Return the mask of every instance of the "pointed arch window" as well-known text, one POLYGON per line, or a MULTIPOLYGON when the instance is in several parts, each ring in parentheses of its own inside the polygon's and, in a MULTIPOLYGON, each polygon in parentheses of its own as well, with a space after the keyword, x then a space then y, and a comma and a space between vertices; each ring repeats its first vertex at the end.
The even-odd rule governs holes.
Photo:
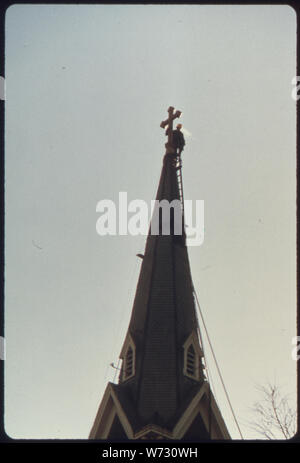
POLYGON ((183 346, 184 349, 183 370, 184 375, 198 381, 204 378, 203 374, 204 366, 202 363, 203 354, 198 339, 197 335, 193 332, 192 332, 185 342, 183 346))
POLYGON ((135 374, 136 352, 135 344, 130 334, 128 334, 126 338, 121 352, 120 357, 122 360, 122 364, 121 373, 119 379, 121 382, 133 377, 135 374))
POLYGON ((188 375, 195 377, 196 373, 196 355, 195 350, 193 344, 190 344, 190 345, 187 350, 186 355, 186 371, 188 375))
POLYGON ((129 377, 133 376, 133 350, 130 344, 129 346, 126 353, 125 360, 124 373, 125 379, 129 377))

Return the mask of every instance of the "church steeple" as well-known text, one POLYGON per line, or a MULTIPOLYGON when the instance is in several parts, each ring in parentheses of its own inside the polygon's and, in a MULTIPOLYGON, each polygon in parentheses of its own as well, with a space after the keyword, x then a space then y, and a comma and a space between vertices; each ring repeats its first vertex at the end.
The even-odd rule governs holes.
MULTIPOLYGON (((211 392, 204 368, 202 347, 198 335, 198 329, 192 281, 185 238, 182 198, 178 172, 181 168, 181 161, 174 151, 172 143, 172 122, 181 112, 174 113, 172 106, 169 110, 169 125, 167 149, 164 157, 162 171, 156 198, 159 203, 165 202, 180 205, 182 232, 177 235, 176 220, 178 226, 178 210, 169 216, 170 233, 164 234, 164 219, 158 208, 154 212, 159 219, 158 234, 153 234, 150 228, 147 240, 129 326, 120 355, 122 362, 118 385, 109 383, 101 403, 90 435, 91 439, 212 439, 226 439, 230 438, 224 422, 211 392)), ((160 125, 166 127, 166 122, 160 125)))

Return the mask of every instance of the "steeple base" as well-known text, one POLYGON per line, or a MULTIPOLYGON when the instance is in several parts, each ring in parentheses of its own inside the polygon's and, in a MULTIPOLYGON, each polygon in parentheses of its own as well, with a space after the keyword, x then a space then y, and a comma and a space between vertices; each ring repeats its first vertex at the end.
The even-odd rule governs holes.
POLYGON ((129 417, 127 414, 127 404, 122 402, 121 394, 119 394, 118 386, 111 383, 109 383, 107 387, 92 429, 89 438, 90 439, 117 441, 134 440, 171 440, 190 441, 227 440, 231 438, 207 382, 204 382, 196 394, 175 424, 171 429, 169 429, 150 423, 141 427, 138 417, 133 415, 129 417))

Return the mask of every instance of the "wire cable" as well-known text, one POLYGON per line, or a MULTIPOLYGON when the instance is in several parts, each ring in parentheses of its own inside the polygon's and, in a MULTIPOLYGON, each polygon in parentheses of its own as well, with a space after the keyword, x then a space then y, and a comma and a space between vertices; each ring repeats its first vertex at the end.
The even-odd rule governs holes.
MULTIPOLYGON (((120 314, 118 325, 116 332, 116 334, 113 338, 112 342, 112 346, 110 350, 110 357, 111 359, 116 350, 117 344, 119 344, 120 334, 124 321, 125 313, 128 309, 128 305, 124 304, 122 310, 120 314)), ((130 304, 132 297, 132 293, 134 281, 133 280, 137 270, 138 266, 138 259, 135 259, 133 262, 130 274, 128 281, 129 281, 127 296, 128 304, 130 304)), ((137 249, 140 249, 142 245, 142 241, 146 238, 142 235, 140 235, 137 244, 137 249)), ((117 372, 119 368, 121 360, 122 359, 118 358, 117 367, 114 373, 113 382, 115 383, 117 372)), ((105 382, 107 375, 106 371, 105 382)), ((111 366, 111 364, 107 367, 111 366)))
POLYGON ((200 346, 201 346, 203 353, 204 362, 204 366, 206 373, 207 379, 210 386, 214 395, 216 402, 218 402, 216 398, 217 397, 213 382, 211 372, 210 374, 210 369, 208 361, 206 354, 206 350, 205 349, 201 331, 200 326, 199 320, 197 312, 196 311, 197 329, 197 330, 200 342, 200 346))
POLYGON ((225 393, 228 403, 234 419, 236 425, 238 430, 242 440, 243 436, 236 417, 224 382, 214 351, 212 345, 204 319, 201 309, 200 304, 194 287, 193 290, 201 318, 205 331, 208 341, 218 373, 225 393))

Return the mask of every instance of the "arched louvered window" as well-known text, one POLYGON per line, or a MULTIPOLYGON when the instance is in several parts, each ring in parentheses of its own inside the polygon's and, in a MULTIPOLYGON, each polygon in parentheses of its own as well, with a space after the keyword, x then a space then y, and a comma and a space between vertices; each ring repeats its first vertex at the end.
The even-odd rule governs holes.
POLYGON ((125 379, 132 376, 133 374, 134 369, 133 366, 134 358, 134 354, 133 350, 131 346, 129 346, 127 350, 125 360, 125 364, 124 373, 125 379))
POLYGON ((136 361, 136 349, 135 344, 130 334, 128 333, 123 346, 120 354, 120 358, 122 361, 122 365, 119 378, 119 382, 125 381, 129 379, 135 375, 136 361))
POLYGON ((193 344, 192 345, 191 343, 186 352, 186 371, 188 375, 195 377, 196 375, 196 355, 195 350, 193 344))
POLYGON ((197 381, 201 381, 205 379, 204 372, 205 365, 202 363, 203 353, 200 342, 197 335, 196 331, 192 331, 186 340, 183 345, 183 374, 188 377, 192 379, 197 381))

